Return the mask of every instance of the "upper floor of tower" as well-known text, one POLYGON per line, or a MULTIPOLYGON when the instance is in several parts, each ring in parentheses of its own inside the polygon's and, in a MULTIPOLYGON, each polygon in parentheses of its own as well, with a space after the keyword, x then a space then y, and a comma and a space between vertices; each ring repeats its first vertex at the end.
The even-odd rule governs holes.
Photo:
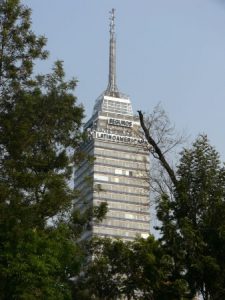
POLYGON ((93 116, 100 112, 118 114, 126 116, 133 116, 132 104, 128 96, 120 92, 117 86, 116 79, 116 47, 115 24, 115 8, 110 11, 110 27, 109 31, 110 35, 109 44, 109 65, 108 84, 106 89, 97 99, 94 106, 93 112, 93 116))

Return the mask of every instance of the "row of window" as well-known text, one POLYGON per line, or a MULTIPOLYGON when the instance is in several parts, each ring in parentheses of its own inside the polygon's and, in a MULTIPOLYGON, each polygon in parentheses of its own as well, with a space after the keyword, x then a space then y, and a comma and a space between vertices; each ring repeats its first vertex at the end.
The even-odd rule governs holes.
POLYGON ((134 187, 127 185, 129 186, 122 185, 124 186, 118 185, 114 185, 111 183, 105 183, 105 181, 103 185, 103 183, 98 183, 94 185, 94 190, 99 192, 100 193, 103 191, 116 192, 129 193, 137 195, 146 195, 148 192, 146 188, 134 187))
POLYGON ((131 220, 143 222, 149 222, 149 215, 139 214, 134 212, 120 211, 119 210, 117 211, 110 210, 110 206, 107 215, 107 217, 120 218, 120 219, 131 220))
POLYGON ((145 163, 141 162, 134 161, 130 160, 124 160, 120 159, 120 160, 113 158, 106 157, 108 158, 103 157, 96 157, 95 164, 101 165, 112 166, 116 168, 123 168, 134 169, 134 170, 139 168, 140 167, 141 169, 145 169, 146 165, 145 163))
POLYGON ((134 171, 136 176, 139 177, 141 177, 141 175, 146 175, 148 174, 148 170, 146 169, 146 165, 142 163, 132 162, 133 163, 126 162, 126 164, 123 164, 123 162, 120 162, 120 165, 117 160, 113 160, 113 164, 111 159, 109 162, 109 163, 95 162, 94 169, 95 171, 104 172, 108 171, 107 172, 112 174, 117 172, 117 174, 122 171, 115 171, 115 169, 119 170, 117 169, 123 170, 122 173, 122 175, 127 174, 126 171, 134 171))
MULTIPOLYGON (((135 203, 139 204, 143 203, 144 205, 148 200, 149 202, 149 195, 146 193, 143 195, 135 193, 136 194, 129 193, 131 194, 117 191, 111 191, 104 189, 102 189, 100 193, 94 195, 94 199, 98 199, 103 200, 107 199, 108 200, 114 200, 114 202, 120 202, 135 203)), ((101 188, 101 183, 99 188, 100 190, 101 188)))
POLYGON ((143 233, 139 234, 141 233, 131 230, 122 229, 112 228, 94 227, 93 232, 94 235, 102 236, 106 236, 122 238, 125 240, 132 240, 136 238, 138 236, 136 235, 143 237, 143 238, 147 238, 149 236, 149 232, 143 233))
POLYGON ((126 152, 117 151, 113 150, 103 149, 98 148, 96 149, 95 150, 95 155, 96 157, 100 156, 112 158, 121 159, 125 159, 135 161, 142 162, 146 163, 146 158, 144 155, 126 152))
MULTIPOLYGON (((132 175, 128 175, 129 177, 118 176, 105 173, 101 174, 98 173, 97 175, 95 172, 94 177, 94 182, 103 182, 119 184, 123 185, 127 185, 137 187, 141 187, 146 189, 146 192, 149 191, 149 184, 147 180, 147 179, 138 178, 136 177, 132 177, 132 175)), ((133 171, 130 171, 129 174, 132 172, 133 175, 133 171)))
POLYGON ((103 221, 99 224, 102 224, 104 226, 116 226, 122 228, 131 228, 135 230, 140 230, 147 231, 149 228, 150 224, 148 223, 141 222, 137 222, 130 220, 129 221, 125 219, 124 220, 105 218, 107 219, 103 219, 103 221))
POLYGON ((98 205, 102 202, 107 202, 110 208, 135 211, 138 212, 144 212, 149 211, 149 200, 146 196, 146 198, 134 196, 123 194, 119 194, 119 198, 117 194, 111 193, 107 193, 108 198, 101 197, 95 198, 94 199, 94 205, 98 205), (125 198, 127 199, 122 199, 125 198))
POLYGON ((130 103, 125 103, 117 101, 108 100, 104 99, 103 103, 102 108, 103 111, 107 111, 119 113, 124 114, 132 115, 132 108, 130 103))
MULTIPOLYGON (((147 214, 145 215, 149 216, 149 203, 139 204, 132 204, 117 202, 113 202, 109 200, 107 201, 108 207, 109 210, 113 210, 115 213, 115 215, 117 211, 120 211, 132 213, 139 215, 142 214, 147 214)), ((94 203, 94 205, 98 205, 105 201, 95 200, 94 203)))
POLYGON ((126 219, 125 221, 119 220, 112 220, 114 219, 108 220, 109 219, 104 219, 101 223, 95 224, 92 226, 95 227, 112 228, 117 229, 133 230, 137 232, 148 232, 150 228, 150 224, 145 223, 141 223, 129 221, 129 223, 126 219))
POLYGON ((99 140, 95 140, 95 149, 106 149, 115 151, 115 150, 124 152, 133 153, 135 154, 133 155, 139 154, 143 154, 146 158, 146 162, 149 161, 149 152, 146 152, 141 146, 141 148, 136 145, 130 144, 132 145, 127 144, 115 143, 107 143, 104 141, 99 140))

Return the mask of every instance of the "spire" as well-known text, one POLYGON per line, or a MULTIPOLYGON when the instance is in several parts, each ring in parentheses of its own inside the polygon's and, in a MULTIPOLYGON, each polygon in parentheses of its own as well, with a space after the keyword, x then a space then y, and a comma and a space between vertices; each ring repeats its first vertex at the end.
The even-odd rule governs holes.
POLYGON ((109 57, 109 71, 108 86, 106 90, 106 93, 111 96, 117 97, 119 94, 119 92, 116 83, 116 47, 115 28, 115 9, 113 8, 110 12, 110 38, 109 57))

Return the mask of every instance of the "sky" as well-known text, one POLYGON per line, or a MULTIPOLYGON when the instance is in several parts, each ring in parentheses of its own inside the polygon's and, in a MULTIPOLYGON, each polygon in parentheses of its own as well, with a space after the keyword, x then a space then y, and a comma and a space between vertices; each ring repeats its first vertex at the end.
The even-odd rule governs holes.
POLYGON ((117 69, 117 85, 120 91, 130 96, 134 112, 141 110, 149 114, 158 103, 165 109, 171 121, 181 133, 184 129, 189 136, 190 143, 201 133, 206 133, 214 146, 221 155, 223 161, 225 161, 225 19, 225 0, 63 0, 21 0, 32 9, 33 30, 37 34, 45 35, 48 40, 47 49, 51 52, 48 61, 38 62, 36 66, 37 72, 48 73, 56 60, 63 60, 67 78, 76 77, 79 82, 76 91, 78 102, 83 104, 87 118, 91 116, 95 100, 107 87, 108 73, 109 29, 109 11, 114 7, 116 11, 117 69))

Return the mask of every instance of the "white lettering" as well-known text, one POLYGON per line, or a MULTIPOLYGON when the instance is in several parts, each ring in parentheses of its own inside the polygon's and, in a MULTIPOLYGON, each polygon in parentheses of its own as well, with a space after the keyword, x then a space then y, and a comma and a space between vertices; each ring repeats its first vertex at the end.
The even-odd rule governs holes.
POLYGON ((91 133, 91 137, 93 138, 95 137, 99 139, 109 140, 115 142, 120 142, 132 144, 138 145, 137 144, 141 145, 142 144, 146 144, 147 142, 146 140, 142 139, 133 138, 133 137, 124 136, 113 134, 104 133, 96 131, 94 131, 91 133))
POLYGON ((133 125, 132 121, 117 119, 109 118, 108 120, 108 124, 117 126, 126 127, 132 127, 133 125))

